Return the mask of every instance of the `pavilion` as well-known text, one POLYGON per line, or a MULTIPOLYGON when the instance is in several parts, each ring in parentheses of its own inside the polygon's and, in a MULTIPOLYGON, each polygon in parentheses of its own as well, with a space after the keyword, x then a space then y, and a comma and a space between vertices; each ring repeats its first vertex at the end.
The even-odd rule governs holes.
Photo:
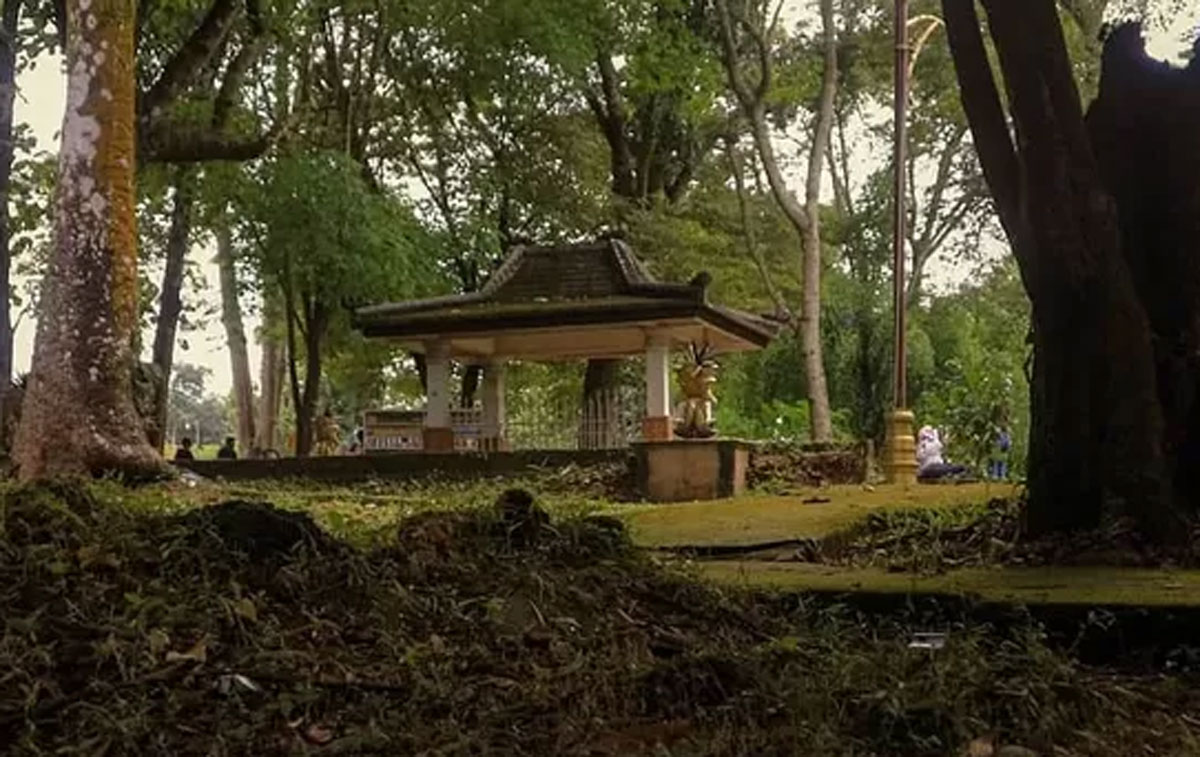
POLYGON ((483 367, 482 404, 484 447, 505 449, 505 361, 551 361, 645 356, 645 407, 642 426, 643 441, 658 442, 671 440, 670 357, 672 350, 692 344, 707 345, 714 354, 748 351, 764 348, 780 329, 777 321, 709 303, 706 292, 708 276, 703 273, 687 284, 659 282, 652 277, 623 240, 609 239, 598 242, 555 247, 517 246, 479 292, 364 307, 355 313, 355 325, 366 337, 390 340, 425 357, 427 394, 422 433, 425 452, 446 452, 454 450, 454 434, 451 423, 450 361, 455 360, 483 367))

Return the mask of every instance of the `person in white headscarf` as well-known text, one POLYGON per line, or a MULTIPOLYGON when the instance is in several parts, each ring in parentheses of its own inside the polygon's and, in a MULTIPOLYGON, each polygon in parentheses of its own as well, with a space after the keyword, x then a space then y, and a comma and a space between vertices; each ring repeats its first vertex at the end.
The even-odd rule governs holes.
POLYGON ((925 481, 941 479, 947 477, 961 475, 967 471, 965 466, 946 463, 943 457, 943 444, 937 430, 930 426, 923 426, 918 433, 916 456, 918 465, 918 479, 925 481))

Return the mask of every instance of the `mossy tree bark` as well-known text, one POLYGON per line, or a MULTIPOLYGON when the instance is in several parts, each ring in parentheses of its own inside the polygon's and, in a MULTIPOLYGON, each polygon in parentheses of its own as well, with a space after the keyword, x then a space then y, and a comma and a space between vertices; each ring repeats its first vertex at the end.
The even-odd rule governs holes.
POLYGON ((1034 355, 1027 528, 1033 534, 1095 527, 1106 515, 1123 514, 1136 518, 1145 532, 1164 541, 1185 536, 1179 516, 1196 505, 1195 469, 1200 443, 1200 333, 1200 266, 1196 266, 1200 194, 1200 60, 1180 71, 1152 62, 1145 54, 1137 27, 1124 27, 1108 39, 1099 97, 1085 121, 1055 2, 1048 0, 1017 4, 1001 0, 983 0, 1003 75, 1015 134, 1013 140, 988 60, 973 0, 942 0, 947 30, 976 149, 1032 303, 1034 355))
POLYGON ((134 203, 135 131, 134 38, 136 10, 135 0, 67 0, 67 50, 68 92, 59 159, 55 245, 42 303, 30 377, 13 456, 24 481, 52 475, 114 473, 136 476, 158 473, 164 466, 159 455, 149 446, 131 398, 131 337, 137 324, 138 288, 134 203))

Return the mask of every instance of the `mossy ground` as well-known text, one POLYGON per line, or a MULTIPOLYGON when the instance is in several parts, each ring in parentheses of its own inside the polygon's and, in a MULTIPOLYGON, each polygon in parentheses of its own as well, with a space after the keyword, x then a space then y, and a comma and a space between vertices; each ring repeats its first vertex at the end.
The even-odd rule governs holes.
POLYGON ((985 601, 1024 604, 1120 605, 1146 607, 1165 606, 1200 606, 1200 570, 1166 570, 1104 566, 1057 566, 966 568, 935 575, 797 562, 747 561, 720 560, 699 563, 700 574, 720 582, 737 586, 798 592, 827 592, 903 594, 939 594, 970 597, 985 601))
MULTIPOLYGON (((915 626, 900 617, 873 617, 709 584, 630 545, 612 519, 582 517, 568 504, 548 524, 537 518, 514 525, 465 490, 448 497, 451 513, 414 503, 409 517, 377 515, 364 497, 401 496, 399 492, 338 492, 366 510, 337 522, 349 539, 331 537, 302 516, 245 502, 211 507, 221 488, 177 484, 133 491, 107 484, 0 491, 0 752, 18 754, 224 754, 961 755, 970 743, 1020 744, 1046 755, 1200 754, 1199 694, 1184 677, 1136 675, 1086 667, 1047 646, 1037 626, 957 625, 939 652, 909 648, 915 626)), ((292 493, 287 512, 309 509, 331 524, 328 500, 304 490, 292 493)))
POLYGON ((655 547, 708 546, 743 546, 794 539, 818 539, 852 526, 875 511, 949 507, 984 503, 993 498, 1013 496, 1015 492, 1013 485, 996 483, 978 483, 959 485, 920 485, 911 487, 844 485, 798 490, 786 495, 752 495, 712 502, 632 506, 623 511, 628 519, 633 537, 638 544, 655 547))

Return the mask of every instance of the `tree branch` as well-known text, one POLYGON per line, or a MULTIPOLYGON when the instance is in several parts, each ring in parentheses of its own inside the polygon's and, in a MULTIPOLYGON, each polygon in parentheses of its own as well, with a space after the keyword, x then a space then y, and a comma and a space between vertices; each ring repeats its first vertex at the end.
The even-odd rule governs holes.
POLYGON ((1001 222, 1018 258, 1026 254, 1020 211, 1020 191, 1018 162, 996 83, 990 66, 973 0, 941 0, 949 44, 954 62, 963 106, 968 118, 974 143, 983 172, 991 189, 1001 222))
POLYGON ((203 20, 183 45, 165 65, 156 81, 142 96, 138 115, 145 121, 154 118, 187 87, 212 60, 222 41, 230 29, 239 9, 238 0, 214 0, 203 20))
MULTIPOLYGON (((738 72, 737 47, 727 0, 716 0, 721 24, 723 60, 729 82, 741 104, 743 114, 751 126, 751 132, 771 190, 782 211, 802 238, 808 232, 809 220, 807 213, 788 188, 774 151, 767 122, 763 100, 745 84, 738 72)), ((769 81, 770 59, 766 56, 760 58, 760 65, 765 67, 761 77, 769 81)))
POLYGON ((282 126, 277 126, 265 135, 250 137, 225 134, 209 130, 172 128, 170 124, 155 126, 153 133, 143 136, 144 142, 138 156, 144 163, 190 163, 212 161, 246 161, 262 156, 282 131, 282 126))
POLYGON ((822 81, 817 106, 816 122, 814 126, 813 140, 810 146, 806 185, 806 208, 809 226, 816 229, 819 220, 821 177, 823 170, 823 160, 830 145, 838 75, 837 39, 832 0, 821 0, 820 4, 824 34, 824 60, 822 81))
POLYGON ((607 52, 598 52, 596 59, 600 78, 603 101, 602 107, 592 106, 610 148, 613 191, 619 196, 635 200, 636 190, 636 182, 634 174, 634 161, 626 132, 626 126, 616 70, 611 57, 607 52))
MULTIPOLYGON (((717 0, 717 7, 720 26, 723 58, 730 85, 742 106, 743 110, 749 110, 762 102, 755 95, 756 90, 752 90, 743 79, 738 70, 738 52, 734 34, 732 21, 727 0, 717 0)), ((764 70, 761 76, 767 76, 770 66, 769 57, 760 59, 760 65, 764 70)))
POLYGON ((265 48, 265 38, 259 34, 256 34, 244 44, 227 67, 214 103, 212 125, 217 132, 222 131, 227 124, 230 115, 237 101, 238 93, 247 71, 265 48))
POLYGON ((933 183, 930 188, 930 198, 925 212, 919 241, 922 246, 928 246, 934 233, 938 210, 941 206, 945 191, 949 184, 950 176, 955 158, 967 131, 967 126, 956 126, 954 131, 940 155, 933 183))
POLYGON ((765 288, 778 314, 786 316, 789 323, 794 322, 794 317, 774 281, 758 246, 753 224, 750 219, 742 165, 737 155, 735 144, 731 140, 726 140, 726 155, 734 181, 739 210, 740 219, 747 250, 763 282, 765 288))

